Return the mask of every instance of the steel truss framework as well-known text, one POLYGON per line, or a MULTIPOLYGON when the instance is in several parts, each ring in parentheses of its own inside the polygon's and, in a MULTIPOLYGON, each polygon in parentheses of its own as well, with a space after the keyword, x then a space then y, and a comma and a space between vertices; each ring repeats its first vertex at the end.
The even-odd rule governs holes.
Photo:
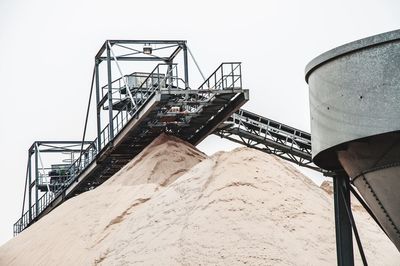
POLYGON ((149 40, 144 41, 112 40, 105 42, 96 56, 83 138, 84 141, 93 90, 95 91, 96 103, 97 138, 81 148, 78 158, 65 167, 53 170, 58 173, 47 174, 53 178, 41 179, 37 178, 34 183, 38 190, 45 192, 40 198, 36 197, 34 203, 30 201, 28 209, 14 225, 14 234, 17 234, 67 199, 83 192, 97 187, 120 169, 158 136, 163 132, 174 135, 195 145, 199 143, 248 100, 248 90, 242 89, 241 64, 237 62, 223 63, 196 89, 192 89, 189 84, 188 67, 188 48, 185 41, 159 41, 149 40), (121 61, 155 63, 153 71, 124 74, 121 61), (178 64, 173 61, 183 50, 183 78, 178 75, 178 64), (105 73, 99 69, 102 62, 106 62, 105 73), (106 85, 100 86, 101 80, 105 80, 106 85), (134 46, 143 45, 143 51, 134 46), (164 55, 169 48, 170 54, 164 55), (120 73, 115 78, 115 72, 120 73))
POLYGON ((49 181, 50 177, 47 172, 52 170, 52 167, 43 156, 50 154, 54 157, 56 157, 56 161, 59 162, 58 166, 64 166, 69 167, 72 161, 80 155, 83 147, 85 149, 92 143, 88 141, 35 141, 28 150, 28 156, 26 173, 24 191, 24 196, 21 217, 18 223, 14 224, 13 229, 14 235, 33 222, 37 216, 46 206, 50 198, 40 196, 41 192, 50 190, 50 186, 53 188, 59 184, 50 183, 49 181), (27 202, 28 206, 25 205, 27 202))
POLYGON ((270 154, 273 154, 300 166, 305 167, 324 173, 326 172, 312 163, 311 150, 311 135, 308 133, 267 118, 242 109, 236 112, 223 124, 219 128, 215 133, 217 135, 248 147, 254 148, 270 154))

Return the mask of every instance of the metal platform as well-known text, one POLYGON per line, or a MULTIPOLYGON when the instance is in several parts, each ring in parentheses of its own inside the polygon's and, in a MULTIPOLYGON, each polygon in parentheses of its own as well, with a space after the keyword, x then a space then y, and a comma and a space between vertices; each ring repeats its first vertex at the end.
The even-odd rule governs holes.
MULTIPOLYGON (((196 89, 190 89, 188 80, 186 59, 184 68, 185 78, 178 77, 178 64, 168 61, 164 61, 163 57, 157 57, 161 62, 149 73, 142 73, 139 79, 136 72, 128 75, 123 75, 117 61, 126 57, 116 56, 112 49, 112 45, 117 45, 120 41, 107 41, 97 55, 93 81, 96 85, 97 121, 98 137, 93 141, 89 142, 76 159, 66 167, 53 165, 50 172, 40 174, 37 153, 31 152, 29 156, 35 155, 35 172, 36 176, 34 182, 29 176, 29 205, 26 212, 23 205, 23 215, 14 225, 14 235, 19 233, 34 222, 42 217, 67 199, 96 187, 101 184, 118 171, 163 132, 176 136, 190 143, 195 145, 214 132, 219 125, 227 119, 248 100, 248 90, 242 89, 241 68, 241 63, 222 63, 207 80, 196 89), (103 59, 107 61, 107 86, 99 87, 99 65, 103 59), (115 61, 122 76, 117 79, 111 80, 111 60, 115 61), (109 118, 106 126, 101 130, 102 114, 106 114, 105 118, 109 118), (101 55, 107 50, 107 58, 101 55), (32 196, 36 196, 33 204, 32 196), (131 77, 134 82, 130 82, 131 77)), ((159 44, 177 47, 169 58, 175 58, 178 50, 186 50, 186 41, 161 41, 159 44)), ((135 57, 134 61, 144 59, 135 57)), ((123 41, 125 48, 128 41, 123 41)), ((31 171, 31 163, 28 170, 31 171)))

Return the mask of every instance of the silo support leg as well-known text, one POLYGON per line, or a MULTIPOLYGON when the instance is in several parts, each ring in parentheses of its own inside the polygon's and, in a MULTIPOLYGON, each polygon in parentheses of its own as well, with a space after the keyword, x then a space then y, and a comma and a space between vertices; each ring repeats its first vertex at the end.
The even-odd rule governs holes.
POLYGON ((351 221, 346 209, 349 208, 350 210, 350 197, 349 182, 349 178, 346 173, 341 173, 336 175, 333 179, 334 187, 334 197, 335 219, 336 238, 337 256, 338 266, 354 266, 354 261, 353 246, 351 221))

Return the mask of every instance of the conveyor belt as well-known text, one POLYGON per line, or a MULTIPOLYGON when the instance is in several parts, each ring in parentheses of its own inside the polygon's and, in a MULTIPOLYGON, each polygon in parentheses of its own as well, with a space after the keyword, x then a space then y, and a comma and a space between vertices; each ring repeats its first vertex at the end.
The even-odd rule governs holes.
POLYGON ((214 134, 240 144, 263 151, 264 152, 278 156, 283 159, 290 161, 300 166, 309 168, 323 173, 324 171, 312 163, 311 152, 311 134, 286 125, 281 123, 242 109, 240 109, 231 116, 225 123, 221 124, 214 134))

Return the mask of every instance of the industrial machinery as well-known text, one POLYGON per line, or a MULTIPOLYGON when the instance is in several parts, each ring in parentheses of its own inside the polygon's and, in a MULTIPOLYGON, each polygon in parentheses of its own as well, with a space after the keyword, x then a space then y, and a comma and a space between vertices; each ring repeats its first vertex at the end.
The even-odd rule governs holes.
MULTIPOLYGON (((189 84, 188 57, 189 51, 185 40, 107 40, 96 55, 84 132, 82 141, 73 143, 81 147, 70 151, 79 153, 67 163, 42 162, 40 154, 47 150, 38 147, 49 143, 43 142, 35 142, 29 153, 22 217, 14 225, 14 235, 19 233, 67 199, 98 186, 114 174, 139 153, 158 136, 164 131, 195 145, 214 132, 216 128, 242 106, 248 99, 248 90, 242 88, 241 64, 236 62, 223 63, 194 90, 189 84), (96 100, 97 139, 86 142, 86 129, 93 90, 96 100), (130 74, 124 71, 130 67, 136 70, 130 74), (27 197, 28 206, 24 205, 27 197), (177 74, 183 72, 183 77, 177 74), (136 71, 139 66, 141 72, 136 71)), ((57 146, 53 152, 66 152, 57 146)), ((68 144, 69 142, 62 141, 54 144, 68 144)))
POLYGON ((21 217, 14 225, 14 235, 19 233, 67 199, 98 186, 119 170, 162 132, 167 132, 195 145, 211 134, 272 154, 303 167, 309 168, 334 177, 334 190, 338 265, 354 265, 352 238, 353 229, 363 260, 367 264, 350 206, 350 190, 399 249, 399 197, 396 193, 399 164, 399 131, 398 115, 400 107, 395 101, 400 99, 399 82, 400 30, 368 38, 334 49, 313 60, 306 68, 306 79, 310 87, 311 119, 312 136, 308 133, 239 108, 248 100, 248 90, 242 88, 241 63, 223 63, 195 90, 189 84, 188 55, 192 57, 194 63, 204 77, 185 41, 111 40, 105 42, 96 56, 83 140, 75 143, 81 145, 78 156, 68 164, 51 164, 48 173, 40 174, 40 166, 44 168, 39 153, 45 151, 37 148, 45 142, 35 142, 29 152, 25 191, 28 196, 28 206, 25 212, 25 194, 21 217), (97 139, 89 142, 85 141, 86 128, 93 88, 96 98, 97 139), (122 71, 122 63, 157 63, 152 69, 127 74, 122 71), (101 62, 106 62, 105 75, 101 74, 101 62), (349 181, 349 176, 363 197, 358 194, 349 181), (180 66, 176 62, 178 55, 182 55, 180 66), (120 74, 114 79, 112 68, 120 74), (35 164, 30 163, 33 155, 35 164), (106 85, 100 86, 102 80, 106 85))
MULTIPOLYGON (((351 265, 352 250, 349 246, 352 240, 351 231, 354 221, 348 210, 350 205, 349 191, 355 186, 367 203, 372 214, 396 247, 400 250, 400 178, 400 89, 400 29, 360 40, 336 48, 321 55, 309 63, 306 68, 306 77, 310 90, 310 103, 312 142, 312 154, 314 163, 324 169, 336 172, 334 179, 335 183, 336 216, 339 237, 337 241, 338 257, 343 265, 351 265)), ((360 247, 358 236, 357 241, 360 247)))

